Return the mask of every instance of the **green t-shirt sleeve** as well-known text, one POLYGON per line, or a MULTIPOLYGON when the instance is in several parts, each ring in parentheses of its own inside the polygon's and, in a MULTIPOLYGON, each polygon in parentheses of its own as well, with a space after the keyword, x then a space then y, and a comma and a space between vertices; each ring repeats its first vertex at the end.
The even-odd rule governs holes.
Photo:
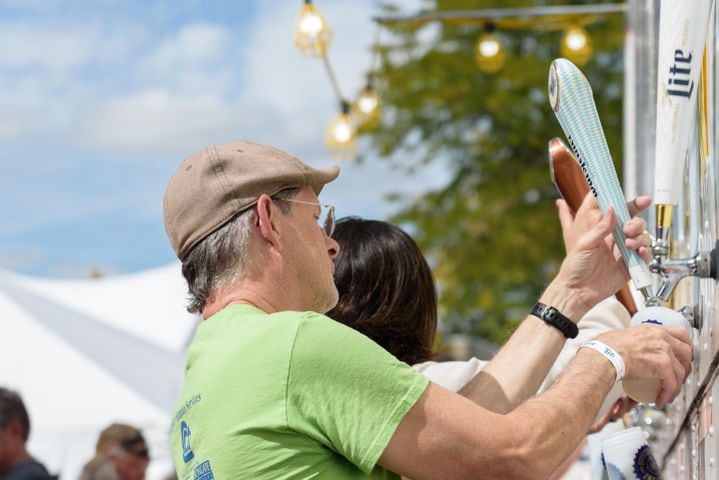
POLYGON ((289 366, 287 397, 287 422, 289 427, 310 437, 342 455, 367 474, 373 469, 399 424, 427 387, 428 379, 401 362, 368 338, 352 329, 319 314, 305 313, 299 325, 289 366))

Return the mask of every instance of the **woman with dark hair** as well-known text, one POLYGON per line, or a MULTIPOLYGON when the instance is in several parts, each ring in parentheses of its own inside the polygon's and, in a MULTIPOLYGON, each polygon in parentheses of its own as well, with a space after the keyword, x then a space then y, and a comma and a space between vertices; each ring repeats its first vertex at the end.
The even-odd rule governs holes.
MULTIPOLYGON (((603 332, 628 327, 629 313, 614 299, 605 300, 578 323, 579 333, 576 339, 527 344, 528 338, 512 339, 507 343, 510 353, 501 350, 490 363, 476 359, 456 362, 433 362, 433 348, 437 326, 437 296, 431 271, 420 249, 411 237, 399 228, 386 222, 347 217, 337 222, 333 237, 340 244, 340 253, 335 259, 335 280, 339 293, 339 303, 326 315, 365 334, 398 358, 411 365, 437 383, 455 391, 462 391, 471 379, 485 377, 472 393, 472 398, 484 407, 502 413, 510 411, 526 399, 535 394, 542 383, 541 390, 548 388, 571 359, 579 345, 603 332)), ((598 417, 603 415, 622 394, 620 387, 615 387, 606 398, 598 417)), ((563 220, 563 230, 570 228, 563 220)), ((565 238, 572 238, 565 230, 565 238)))
POLYGON ((434 358, 433 345, 437 327, 437 296, 432 273, 420 249, 411 237, 399 228, 386 222, 361 219, 357 217, 347 217, 337 221, 333 237, 340 245, 340 252, 335 261, 335 283, 341 297, 336 307, 328 313, 330 317, 359 331, 372 339, 399 359, 411 365, 421 363, 434 358))

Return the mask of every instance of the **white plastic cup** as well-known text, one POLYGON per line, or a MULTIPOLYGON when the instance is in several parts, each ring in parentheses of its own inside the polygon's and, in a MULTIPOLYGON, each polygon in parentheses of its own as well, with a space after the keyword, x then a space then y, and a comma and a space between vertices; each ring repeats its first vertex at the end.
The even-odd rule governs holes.
MULTIPOLYGON (((653 306, 639 311, 631 318, 630 326, 635 326, 645 323, 650 323, 659 325, 680 326, 685 328, 690 337, 692 333, 692 327, 683 315, 676 311, 665 307, 653 306)), ((638 402, 647 404, 654 403, 659 393, 661 387, 659 379, 642 379, 638 380, 626 380, 622 382, 622 386, 626 394, 631 398, 638 402)))
POLYGON ((606 425, 603 429, 596 433, 587 436, 590 456, 591 472, 591 480, 608 480, 603 453, 602 444, 602 440, 626 429, 621 421, 614 421, 606 425))
POLYGON ((658 480, 662 478, 661 473, 647 442, 645 433, 638 427, 633 427, 610 435, 602 440, 602 449, 608 480, 658 480))

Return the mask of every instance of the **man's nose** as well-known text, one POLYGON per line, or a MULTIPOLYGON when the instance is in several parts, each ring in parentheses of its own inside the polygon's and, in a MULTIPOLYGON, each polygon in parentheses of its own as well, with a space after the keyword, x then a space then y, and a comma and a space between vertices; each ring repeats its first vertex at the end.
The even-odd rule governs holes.
POLYGON ((328 254, 332 260, 333 259, 336 258, 340 251, 340 247, 337 241, 335 241, 332 237, 326 236, 326 240, 328 247, 328 254))

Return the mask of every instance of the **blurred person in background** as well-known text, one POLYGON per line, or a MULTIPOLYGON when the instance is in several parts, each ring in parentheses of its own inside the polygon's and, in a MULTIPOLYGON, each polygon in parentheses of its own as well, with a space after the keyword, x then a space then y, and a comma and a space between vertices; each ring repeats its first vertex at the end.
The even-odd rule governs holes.
POLYGON ((103 430, 100 434, 96 447, 96 455, 84 467, 79 480, 144 480, 147 467, 150 459, 147 445, 141 430, 126 424, 114 423, 103 430))
POLYGON ((0 387, 0 480, 43 480, 56 479, 57 477, 51 476, 43 465, 31 457, 26 448, 26 444, 30 433, 30 423, 27 411, 21 398, 16 392, 0 387))

